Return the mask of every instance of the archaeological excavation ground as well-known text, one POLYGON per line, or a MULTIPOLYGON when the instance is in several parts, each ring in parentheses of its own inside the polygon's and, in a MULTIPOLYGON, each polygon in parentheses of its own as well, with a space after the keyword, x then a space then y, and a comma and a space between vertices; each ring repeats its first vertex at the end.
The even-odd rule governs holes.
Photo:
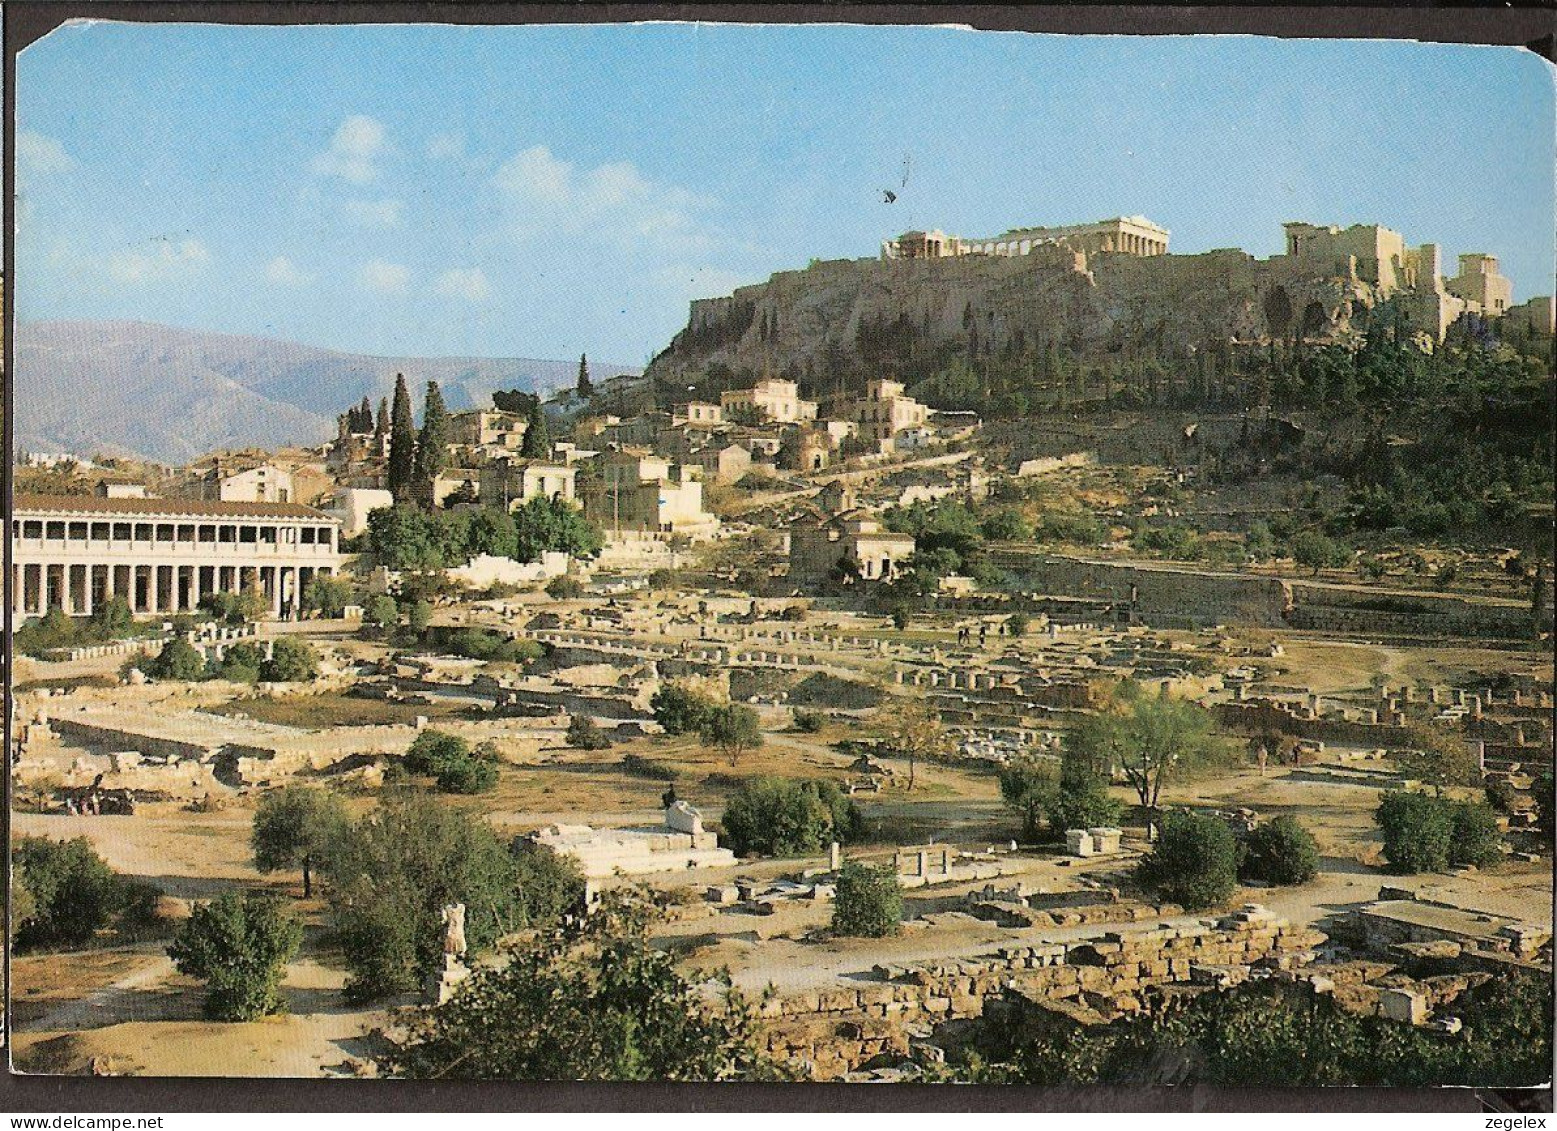
MULTIPOLYGON (((352 115, 278 110, 248 84, 295 73, 309 39, 300 29, 160 29, 202 60, 246 58, 254 67, 165 112, 216 153, 205 118, 253 146, 254 177, 171 199, 127 176, 124 225, 175 220, 189 241, 119 249, 105 220, 82 227, 113 293, 60 272, 77 217, 118 215, 89 176, 104 150, 139 169, 73 76, 90 63, 136 91, 161 72, 109 22, 30 50, 18 75, 24 188, 41 185, 16 253, 43 281, 19 297, 9 578, 10 1056, 17 1072, 71 1075, 1098 1085, 1543 1087, 1552 1059, 1554 331, 1549 232, 1513 202, 1551 199, 1551 164, 1514 159, 1531 117, 1551 125, 1551 84, 1532 92, 1529 52, 1426 49, 1413 66, 1496 106, 1453 134, 1443 165, 1503 170, 1474 206, 1435 161, 1382 150, 1350 199, 1334 147, 1303 150, 1314 117, 1362 135, 1375 127, 1310 98, 1292 51, 1367 75, 1395 59, 1376 44, 1175 44, 1109 61, 1088 44, 919 29, 833 28, 833 46, 876 44, 983 91, 995 124, 947 116, 968 94, 936 77, 922 101, 883 84, 874 122, 837 73, 771 85, 829 55, 798 29, 704 28, 759 75, 727 73, 677 26, 479 30, 492 55, 432 28, 346 28, 334 49, 392 62, 413 48, 448 88, 347 89, 352 115), (1149 171, 1093 144, 1098 111, 1037 64, 1058 68, 1136 123, 1199 105, 1260 60, 1285 81, 1186 116, 1192 143, 1151 141, 1149 171), (518 104, 564 91, 580 118, 503 119, 517 138, 451 132, 468 68, 518 104), (1266 155, 1226 151, 1209 120, 1284 123, 1266 155), (1027 150, 1075 155, 1089 177, 1054 196, 1027 150), (677 135, 652 150, 629 124, 651 89, 677 135), (1228 194, 1185 189, 1210 151, 1227 164, 1228 194), (598 51, 619 85, 590 86, 563 64, 598 51), (740 98, 703 96, 711 66, 740 98)), ((1420 99, 1379 94, 1380 115, 1414 123, 1420 99)))

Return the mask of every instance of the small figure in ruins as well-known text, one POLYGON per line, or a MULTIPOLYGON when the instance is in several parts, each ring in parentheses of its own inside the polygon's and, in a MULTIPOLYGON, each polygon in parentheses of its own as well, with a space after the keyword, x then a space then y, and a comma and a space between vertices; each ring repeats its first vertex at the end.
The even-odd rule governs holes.
POLYGON ((677 803, 678 799, 673 783, 670 784, 662 795, 662 808, 669 809, 677 803))
POLYGON ((462 902, 444 906, 442 916, 446 929, 443 951, 445 955, 451 955, 461 959, 465 954, 467 949, 465 931, 465 918, 466 908, 462 902))

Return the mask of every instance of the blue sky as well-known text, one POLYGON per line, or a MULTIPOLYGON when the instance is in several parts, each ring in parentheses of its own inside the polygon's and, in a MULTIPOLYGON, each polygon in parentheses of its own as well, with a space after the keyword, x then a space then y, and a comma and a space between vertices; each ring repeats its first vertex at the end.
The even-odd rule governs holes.
POLYGON ((1381 223, 1444 249, 1446 267, 1465 250, 1499 254, 1520 300, 1553 289, 1553 73, 1540 58, 1514 49, 1333 41, 1042 36, 926 28, 642 26, 234 28, 98 23, 68 26, 27 49, 17 61, 18 231, 14 293, 19 318, 135 318, 377 354, 520 356, 641 362, 685 323, 687 302, 823 258, 873 256, 883 238, 915 225, 969 235, 1140 212, 1170 229, 1176 253, 1237 246, 1264 257, 1282 250, 1281 222, 1381 223))

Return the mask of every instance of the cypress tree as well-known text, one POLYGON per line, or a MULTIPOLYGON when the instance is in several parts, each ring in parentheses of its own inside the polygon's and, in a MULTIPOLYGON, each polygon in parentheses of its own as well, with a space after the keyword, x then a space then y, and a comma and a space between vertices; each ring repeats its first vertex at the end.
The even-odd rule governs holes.
POLYGON ((587 399, 594 395, 594 387, 589 372, 587 361, 587 354, 581 356, 577 380, 577 393, 579 397, 587 399))
POLYGON ((397 374, 393 402, 387 472, 388 487, 397 503, 409 501, 414 493, 416 436, 410 399, 403 374, 397 374))
POLYGON ((373 432, 373 450, 375 455, 382 451, 382 446, 390 431, 390 417, 389 402, 387 397, 381 397, 373 432))
POLYGON ((542 460, 549 459, 551 455, 551 448, 545 415, 538 399, 530 407, 527 419, 527 426, 523 437, 520 454, 523 458, 542 460))
POLYGON ((417 442, 414 477, 418 494, 430 499, 433 482, 446 465, 448 434, 448 416, 437 382, 429 381, 424 402, 423 424, 417 442))

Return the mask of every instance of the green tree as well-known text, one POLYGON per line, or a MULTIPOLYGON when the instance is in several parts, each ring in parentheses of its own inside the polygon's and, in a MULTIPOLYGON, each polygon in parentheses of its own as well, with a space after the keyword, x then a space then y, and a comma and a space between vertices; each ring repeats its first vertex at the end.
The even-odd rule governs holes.
POLYGON ((1210 713, 1194 704, 1170 698, 1166 694, 1150 695, 1131 680, 1117 684, 1104 708, 1089 716, 1066 738, 1067 747, 1103 770, 1120 769, 1153 823, 1164 784, 1216 760, 1224 748, 1212 736, 1210 713))
POLYGON ((1027 541, 1033 537, 1033 527, 1019 510, 1012 508, 1002 508, 986 515, 979 525, 983 537, 990 541, 1027 541))
POLYGON ((1090 828, 1113 825, 1119 820, 1121 805, 1109 793, 1107 776, 1097 764, 1074 751, 1067 751, 1062 759, 1058 784, 1045 808, 1051 828, 1059 833, 1075 828, 1090 828))
POLYGON ((305 610, 316 611, 323 616, 333 618, 342 616, 346 605, 352 602, 354 594, 352 585, 346 578, 332 575, 314 575, 303 590, 302 606, 305 610))
POLYGON ((419 637, 426 633, 430 625, 432 614, 432 607, 427 601, 418 599, 411 602, 407 614, 407 627, 414 634, 419 637))
POLYGON ((208 986, 203 1006, 206 1017, 224 1021, 246 1021, 285 1011, 279 988, 286 964, 296 955, 303 937, 302 926, 275 896, 259 892, 228 892, 211 902, 199 904, 167 950, 181 974, 205 981, 208 986))
POLYGON ((398 504, 392 507, 377 508, 368 513, 368 545, 377 563, 391 570, 426 569, 441 569, 445 564, 442 545, 431 517, 412 506, 398 504))
POLYGON ((894 702, 890 708, 884 740, 889 750, 908 760, 909 772, 906 786, 911 791, 915 787, 917 766, 920 761, 946 755, 954 749, 954 740, 942 724, 937 709, 925 699, 906 699, 894 702))
POLYGON ((610 748, 612 744, 611 739, 590 716, 583 714, 572 714, 570 718, 569 726, 566 735, 567 745, 576 749, 587 750, 601 750, 610 748))
POLYGON ((510 948, 500 966, 477 969, 448 1002, 415 1015, 387 1061, 394 1074, 414 1079, 690 1081, 773 1079, 778 1073, 757 1051, 757 1011, 720 975, 720 993, 705 993, 706 977, 680 973, 674 955, 649 944, 647 894, 631 889, 604 892, 598 910, 510 948))
POLYGON ((579 865, 573 857, 561 854, 521 836, 513 842, 510 849, 515 868, 515 887, 518 919, 529 927, 540 928, 554 925, 565 915, 583 910, 587 885, 579 865))
POLYGON ((1009 615, 1006 620, 1007 633, 1013 637, 1021 637, 1027 634, 1030 622, 1028 615, 1024 612, 1018 611, 1009 615))
POLYGON ((115 596, 98 605, 92 615, 93 628, 100 639, 111 640, 123 637, 130 633, 134 625, 134 616, 129 604, 123 597, 115 596))
POLYGON ((404 375, 397 373, 391 412, 389 448, 386 471, 388 488, 397 504, 411 503, 415 501, 416 435, 411 403, 404 375))
POLYGON ((16 940, 19 948, 79 946, 110 925, 116 915, 126 908, 126 883, 102 860, 85 837, 68 841, 26 836, 15 843, 12 860, 25 873, 33 909, 17 930, 16 940))
POLYGON ((554 578, 545 585, 545 592, 554 599, 558 600, 575 599, 583 595, 584 589, 582 582, 570 576, 565 575, 554 578))
POLYGON ((546 417, 539 400, 529 406, 526 427, 521 443, 520 454, 522 458, 540 461, 550 460, 551 456, 551 445, 546 417))
POLYGON ((1280 886, 1299 885, 1311 881, 1318 873, 1319 855, 1317 843, 1311 834, 1292 815, 1283 815, 1257 826, 1246 838, 1244 859, 1240 871, 1244 877, 1280 886))
POLYGON ((151 663, 151 673, 155 678, 172 681, 196 681, 204 678, 206 671, 205 661, 199 651, 182 636, 173 636, 163 647, 151 663))
POLYGON ((1412 724, 1407 727, 1403 747, 1390 750, 1390 757, 1406 776, 1432 786, 1440 796, 1448 786, 1472 786, 1481 784, 1482 774, 1477 757, 1463 739, 1435 725, 1412 724))
POLYGON ((7 931, 7 940, 14 945, 23 924, 37 915, 38 907, 27 881, 26 867, 19 858, 13 861, 10 895, 7 905, 8 916, 7 931))
POLYGON ((1441 799, 1423 794, 1392 791, 1383 795, 1375 815, 1384 840, 1384 852, 1392 871, 1407 874, 1428 871, 1442 871, 1449 865, 1454 829, 1453 814, 1441 799))
POLYGON ((399 618, 399 608, 393 597, 386 594, 376 594, 367 600, 364 610, 364 622, 381 630, 389 630, 397 626, 399 618))
POLYGON ((319 657, 317 651, 311 643, 298 637, 280 637, 273 642, 271 657, 260 666, 260 678, 266 682, 309 682, 318 677, 319 657))
POLYGON ((435 776, 442 772, 446 765, 467 759, 470 755, 470 748, 465 739, 447 732, 429 728, 424 730, 413 740, 405 755, 405 769, 414 774, 435 776))
POLYGON ((579 397, 586 400, 593 397, 595 390, 591 379, 587 361, 587 355, 581 355, 578 372, 576 391, 579 397))
POLYGON ((1022 817, 1021 840, 1030 844, 1039 840, 1043 814, 1052 805, 1057 789, 1057 773, 1054 764, 1029 751, 1013 758, 999 769, 998 778, 1002 801, 1022 817))
POLYGON ((598 552, 603 543, 600 531, 587 520, 580 509, 566 500, 536 496, 512 512, 515 529, 515 559, 526 563, 538 560, 543 551, 557 551, 576 557, 588 557, 598 552))
POLYGON ((836 936, 878 938, 898 934, 901 929, 902 913, 902 890, 895 871, 890 865, 874 867, 852 859, 843 864, 836 882, 832 924, 832 931, 836 936))
POLYGON ((467 756, 444 763, 436 775, 436 786, 441 791, 447 793, 471 795, 489 792, 497 786, 499 774, 496 758, 474 751, 467 756))
POLYGON ((517 533, 512 514, 500 508, 491 507, 481 509, 471 515, 465 536, 464 553, 472 557, 485 554, 497 557, 514 558, 517 550, 517 533))
POLYGON ((240 641, 227 646, 221 659, 216 666, 215 673, 218 677, 236 683, 254 683, 258 681, 264 661, 263 653, 258 645, 245 641, 240 641))
POLYGON ((738 855, 791 856, 810 855, 822 851, 834 840, 844 844, 859 837, 864 822, 855 803, 832 783, 763 776, 745 780, 728 798, 721 823, 724 844, 738 855))
POLYGON ((721 704, 713 708, 704 719, 699 734, 703 741, 720 749, 733 768, 747 750, 761 746, 763 741, 759 717, 754 709, 743 704, 721 704))
POLYGON ((262 796, 255 812, 251 830, 251 846, 257 868, 264 873, 297 867, 301 869, 305 899, 313 895, 312 875, 315 865, 324 858, 349 824, 344 805, 337 796, 322 789, 305 786, 288 786, 262 796))
POLYGON ((1224 902, 1237 888, 1238 845, 1235 835, 1225 822, 1215 817, 1176 810, 1163 814, 1159 836, 1151 852, 1138 865, 1138 874, 1143 886, 1155 891, 1161 897, 1191 910, 1203 909, 1224 902))
POLYGON ((324 863, 331 919, 349 974, 345 989, 348 999, 360 1001, 416 989, 441 963, 444 929, 442 909, 453 902, 466 904, 466 942, 476 952, 491 946, 498 937, 527 925, 517 891, 515 861, 487 825, 469 814, 417 793, 401 793, 384 798, 375 812, 351 824, 324 863))
POLYGON ((422 427, 416 443, 413 465, 413 476, 418 497, 431 501, 433 484, 446 465, 449 425, 447 411, 438 384, 429 380, 426 389, 422 427))
POLYGON ((1502 835, 1498 826, 1496 814, 1485 801, 1476 800, 1451 803, 1451 830, 1449 854, 1450 863, 1456 865, 1469 865, 1481 868, 1497 862, 1502 858, 1502 835))
POLYGON ((709 716, 717 705, 712 698, 686 685, 672 682, 665 684, 656 691, 650 699, 650 708, 657 723, 670 735, 698 734, 702 731, 709 716))
POLYGON ((1330 538, 1316 531, 1301 531, 1292 537, 1290 544, 1291 554, 1297 564, 1311 569, 1316 577, 1322 568, 1334 564, 1338 555, 1337 546, 1330 538))

